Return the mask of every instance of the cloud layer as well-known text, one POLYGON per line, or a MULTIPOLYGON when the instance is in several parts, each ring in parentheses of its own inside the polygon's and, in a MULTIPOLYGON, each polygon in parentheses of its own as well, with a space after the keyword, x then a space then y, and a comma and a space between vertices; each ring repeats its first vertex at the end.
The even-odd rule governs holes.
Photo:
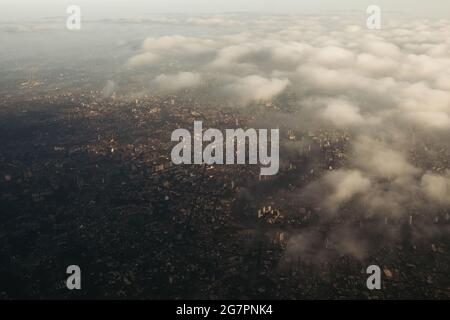
MULTIPOLYGON (((450 116, 450 20, 385 20, 382 30, 371 31, 365 28, 365 15, 358 18, 335 17, 269 16, 236 21, 234 16, 229 21, 225 17, 196 20, 195 24, 237 28, 235 32, 212 35, 208 32, 196 36, 172 35, 144 40, 141 51, 127 61, 129 66, 153 64, 157 61, 177 61, 177 67, 185 70, 174 75, 155 75, 153 82, 158 89, 172 92, 187 88, 195 90, 201 83, 200 79, 214 79, 217 87, 210 90, 225 100, 244 107, 250 102, 272 100, 283 95, 295 99, 289 112, 276 111, 271 118, 273 127, 313 132, 320 129, 347 131, 351 136, 348 160, 339 167, 325 173, 303 189, 294 191, 300 198, 321 203, 325 209, 323 213, 332 217, 343 215, 348 204, 353 203, 360 218, 375 217, 404 220, 414 212, 432 217, 447 212, 450 208, 450 178, 449 174, 450 116)), ((350 241, 340 247, 344 251, 361 253, 350 241)), ((290 244, 295 248, 300 247, 295 239, 290 244)), ((337 238, 333 232, 328 238, 337 238)))

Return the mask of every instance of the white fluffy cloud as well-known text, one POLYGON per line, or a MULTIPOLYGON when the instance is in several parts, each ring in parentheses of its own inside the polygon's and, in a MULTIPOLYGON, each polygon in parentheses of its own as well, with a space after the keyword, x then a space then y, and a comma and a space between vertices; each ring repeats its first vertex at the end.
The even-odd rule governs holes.
MULTIPOLYGON (((271 16, 238 19, 234 17, 217 16, 193 19, 188 22, 197 26, 231 27, 229 33, 212 32, 196 33, 196 36, 176 35, 146 39, 141 50, 128 62, 136 65, 143 61, 173 62, 192 68, 192 73, 159 76, 152 82, 160 88, 170 91, 197 87, 201 77, 215 80, 207 83, 211 86, 211 94, 218 94, 222 101, 238 101, 237 106, 244 106, 252 101, 263 101, 286 95, 290 102, 289 111, 277 111, 269 116, 271 126, 315 132, 319 129, 344 131, 351 134, 347 160, 341 167, 325 173, 310 184, 294 192, 296 197, 308 199, 323 206, 333 217, 343 212, 347 203, 356 203, 359 209, 358 215, 402 218, 414 211, 434 212, 440 208, 450 209, 450 176, 437 166, 445 167, 445 153, 441 154, 440 166, 431 155, 450 146, 450 21, 446 20, 435 21, 415 20, 388 21, 385 29, 374 31, 361 27, 361 21, 342 17, 271 16)), ((342 243, 342 233, 335 233, 328 236, 341 251, 359 255, 362 249, 356 245, 353 238, 342 243)), ((295 238, 290 245, 305 253, 295 238)))
POLYGON ((369 178, 364 177, 360 171, 356 170, 338 170, 326 174, 323 178, 324 184, 331 188, 331 192, 325 199, 325 204, 330 210, 335 211, 339 208, 340 205, 352 199, 355 195, 362 194, 368 191, 371 186, 371 182, 369 178))
POLYGON ((238 80, 228 85, 223 90, 228 94, 242 101, 250 101, 254 100, 258 101, 270 99, 284 91, 289 84, 289 80, 285 79, 270 78, 270 79, 255 75, 252 75, 238 80))
POLYGON ((165 55, 169 54, 174 55, 195 55, 202 54, 208 52, 212 50, 214 46, 214 42, 213 40, 195 37, 189 37, 177 35, 173 36, 165 36, 157 38, 147 38, 143 43, 143 49, 147 52, 157 53, 165 55))
POLYGON ((328 47, 318 48, 315 53, 311 60, 315 63, 319 64, 321 66, 333 68, 334 67, 345 67, 352 66, 354 63, 355 57, 354 53, 346 49, 340 47, 334 46, 326 46, 328 47))
POLYGON ((364 117, 361 115, 359 107, 345 101, 338 100, 329 102, 324 110, 321 114, 322 118, 333 124, 338 127, 346 128, 353 125, 359 125, 364 123, 364 117))
MULTIPOLYGON (((148 38, 144 40, 141 51, 129 59, 128 66, 139 66, 164 62, 173 63, 194 62, 192 71, 216 76, 225 80, 229 77, 240 77, 242 81, 230 84, 228 80, 220 82, 232 93, 236 92, 235 83, 246 86, 254 76, 267 79, 285 79, 298 91, 321 97, 325 94, 339 98, 356 95, 356 105, 367 106, 368 102, 359 100, 370 99, 370 104, 378 98, 384 103, 378 115, 374 106, 370 116, 376 118, 393 117, 423 128, 438 127, 445 130, 449 113, 447 98, 432 90, 448 91, 450 87, 450 40, 450 23, 444 20, 435 23, 419 20, 397 22, 391 21, 388 28, 375 32, 360 27, 358 21, 343 18, 292 16, 237 17, 233 15, 214 15, 210 16, 199 16, 187 19, 179 18, 177 24, 186 23, 203 27, 220 26, 234 31, 229 33, 199 33, 195 36, 179 34, 148 38), (440 104, 447 104, 445 110, 430 110, 438 99, 440 104), (407 112, 400 109, 414 104, 423 107, 407 112), (436 112, 440 112, 443 120, 435 120, 436 112), (390 107, 392 112, 385 112, 385 107, 390 107), (414 92, 408 96, 408 87, 414 92)), ((254 98, 259 99, 264 95, 256 93, 254 98)), ((241 91, 258 91, 257 89, 249 90, 248 86, 241 91)), ((368 114, 361 110, 360 114, 363 118, 368 114)), ((271 83, 275 88, 280 85, 271 83)))
POLYGON ((193 88, 199 86, 201 83, 201 75, 197 73, 187 72, 180 72, 180 73, 168 75, 164 74, 159 75, 153 80, 153 84, 160 90, 166 92, 173 92, 185 89, 193 88))
POLYGON ((129 59, 126 64, 126 66, 131 68, 143 66, 147 65, 151 65, 158 62, 161 58, 159 56, 153 53, 149 52, 145 52, 134 56, 129 59))
MULTIPOLYGON (((434 181, 431 175, 421 176, 429 169, 410 161, 408 151, 415 146, 411 136, 425 134, 430 138, 450 134, 450 22, 445 20, 434 23, 423 20, 389 21, 386 28, 375 32, 362 28, 358 21, 344 18, 289 16, 240 17, 215 15, 190 18, 183 23, 204 27, 233 28, 233 33, 196 32, 196 36, 188 35, 171 35, 146 38, 139 53, 129 59, 127 65, 137 67, 148 64, 161 64, 190 67, 192 72, 167 71, 163 74, 155 75, 152 84, 160 90, 168 92, 199 87, 202 79, 213 79, 211 93, 218 93, 222 99, 237 101, 244 105, 252 101, 263 101, 272 99, 287 92, 297 97, 295 115, 288 115, 290 126, 295 126, 294 118, 299 117, 298 127, 305 125, 312 130, 326 126, 330 129, 350 130, 354 135, 352 146, 355 158, 348 164, 352 181, 364 182, 368 178, 372 189, 357 193, 365 202, 375 207, 384 206, 390 202, 395 213, 404 202, 403 194, 409 195, 419 192, 431 194, 429 181, 434 181), (302 118, 311 120, 306 124, 302 118)), ((344 193, 335 193, 333 202, 346 201, 349 197, 344 193)))
POLYGON ((439 175, 431 173, 427 173, 423 176, 421 181, 421 185, 426 196, 433 202, 437 202, 442 205, 450 205, 450 170, 444 175, 439 175))

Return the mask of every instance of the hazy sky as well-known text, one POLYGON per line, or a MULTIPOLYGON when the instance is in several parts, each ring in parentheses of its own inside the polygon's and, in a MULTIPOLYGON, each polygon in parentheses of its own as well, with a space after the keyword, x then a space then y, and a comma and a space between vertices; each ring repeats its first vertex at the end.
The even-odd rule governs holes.
POLYGON ((450 1, 445 0, 338 0, 221 0, 0 0, 0 20, 7 20, 17 18, 35 18, 64 15, 66 7, 70 4, 77 4, 81 6, 86 16, 90 18, 98 18, 142 15, 156 13, 198 13, 247 11, 273 13, 319 13, 327 11, 341 10, 345 11, 352 10, 364 10, 369 4, 376 4, 386 11, 399 11, 416 16, 433 16, 450 17, 450 1))

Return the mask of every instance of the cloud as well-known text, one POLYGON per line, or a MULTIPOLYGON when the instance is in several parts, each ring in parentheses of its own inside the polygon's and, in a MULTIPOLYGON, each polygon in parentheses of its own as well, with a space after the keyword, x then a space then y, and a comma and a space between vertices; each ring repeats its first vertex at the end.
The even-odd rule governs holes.
POLYGON ((214 42, 213 40, 196 37, 189 37, 178 35, 172 36, 164 36, 156 38, 148 38, 144 40, 143 45, 143 49, 144 51, 158 54, 174 56, 182 56, 197 55, 206 53, 212 51, 214 47, 214 42))
POLYGON ((356 67, 362 71, 367 73, 368 75, 379 76, 388 76, 393 74, 397 69, 398 65, 393 58, 385 57, 381 57, 366 53, 362 53, 357 56, 356 61, 356 67))
POLYGON ((289 84, 289 80, 285 79, 281 79, 273 78, 268 79, 257 75, 251 75, 238 80, 232 83, 225 86, 224 91, 225 92, 232 97, 236 98, 241 101, 245 102, 254 101, 263 101, 268 100, 278 95, 286 89, 289 84))
POLYGON ((103 96, 108 97, 109 97, 113 94, 115 89, 117 88, 117 86, 116 82, 112 81, 113 80, 108 80, 103 90, 103 96))
POLYGON ((128 59, 125 67, 137 67, 154 64, 161 61, 173 61, 177 59, 198 58, 199 56, 214 52, 215 48, 215 43, 213 40, 196 37, 189 37, 177 35, 147 38, 143 41, 141 51, 128 59))
POLYGON ((360 137, 354 144, 355 159, 353 161, 356 165, 372 176, 388 179, 392 179, 407 176, 412 176, 417 174, 421 171, 408 162, 406 154, 399 149, 392 146, 369 137, 360 137))
POLYGON ((186 20, 187 23, 190 24, 198 26, 207 27, 235 27, 244 25, 244 22, 231 18, 228 16, 215 15, 213 16, 193 17, 186 20))
POLYGON ((133 68, 147 65, 151 65, 156 63, 160 61, 160 57, 157 55, 153 53, 149 52, 145 52, 134 56, 129 59, 126 64, 127 67, 133 68))
MULTIPOLYGON (((208 98, 217 97, 218 107, 232 102, 238 107, 245 107, 251 102, 275 100, 280 110, 270 111, 264 109, 253 117, 257 125, 297 130, 307 137, 284 146, 285 156, 290 159, 307 158, 307 169, 314 169, 314 180, 304 184, 304 176, 297 177, 301 182, 289 192, 292 199, 301 199, 302 205, 322 207, 321 219, 340 219, 343 223, 341 229, 326 233, 326 238, 335 251, 361 258, 370 247, 366 234, 358 234, 348 221, 350 216, 356 221, 368 218, 387 218, 399 221, 407 221, 412 212, 423 212, 424 216, 450 210, 449 193, 449 174, 441 171, 448 169, 447 154, 438 152, 450 149, 450 39, 450 21, 403 20, 392 21, 384 28, 375 32, 361 27, 361 22, 350 17, 266 16, 239 16, 215 15, 189 18, 188 24, 199 26, 195 36, 182 34, 147 38, 135 56, 138 62, 141 54, 155 55, 159 62, 174 66, 163 75, 153 75, 153 84, 161 90, 172 91, 182 88, 199 88, 199 78, 208 79, 208 98), (324 145, 324 134, 331 145, 338 144, 343 149, 343 155, 324 145), (178 73, 179 68, 194 70, 193 74, 182 76, 178 73), (310 136, 314 137, 322 143, 315 151, 310 136), (312 146, 312 152, 304 152, 308 144, 312 146), (331 163, 323 163, 324 152, 331 163)), ((302 256, 325 258, 329 253, 315 247, 326 242, 318 231, 298 233, 289 240, 288 255, 300 252, 302 256)), ((202 86, 199 100, 206 89, 202 86)))
POLYGON ((398 57, 402 54, 399 48, 396 44, 390 43, 376 38, 374 39, 369 38, 363 42, 361 46, 362 46, 363 52, 379 57, 389 57, 393 58, 398 57))
POLYGON ((409 122, 416 124, 420 126, 429 128, 434 129, 442 129, 448 131, 450 127, 450 117, 448 113, 442 112, 433 112, 417 111, 415 112, 408 112, 405 116, 409 122))
POLYGON ((439 175, 431 173, 427 173, 422 177, 421 184, 424 193, 429 200, 434 203, 435 202, 440 205, 449 206, 450 204, 450 171, 446 171, 448 172, 444 175, 439 175))
POLYGON ((311 60, 315 63, 319 64, 320 66, 327 67, 337 67, 335 68, 341 67, 350 66, 354 63, 355 57, 354 53, 346 49, 334 46, 329 46, 317 49, 311 60))
POLYGON ((321 117, 331 123, 337 127, 345 128, 349 126, 362 124, 365 120, 363 116, 361 115, 359 107, 356 106, 346 101, 338 100, 336 101, 332 101, 328 103, 325 109, 321 114, 321 117))
POLYGON ((352 199, 355 195, 367 192, 371 186, 370 179, 364 177, 360 171, 356 170, 338 170, 325 174, 322 179, 326 187, 330 188, 330 194, 325 199, 325 203, 328 209, 334 212, 344 203, 352 199))
POLYGON ((167 92, 173 92, 185 89, 193 88, 199 86, 202 80, 201 75, 197 73, 187 72, 182 72, 170 75, 162 74, 158 76, 153 80, 153 84, 160 90, 167 92))

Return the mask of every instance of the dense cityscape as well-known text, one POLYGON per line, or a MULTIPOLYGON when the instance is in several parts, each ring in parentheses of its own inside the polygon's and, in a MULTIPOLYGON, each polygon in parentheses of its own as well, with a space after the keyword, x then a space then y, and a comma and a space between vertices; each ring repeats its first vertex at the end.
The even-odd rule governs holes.
POLYGON ((45 5, 32 4, 30 0, 4 0, 0 29, 0 277, 0 300, 184 300, 389 300, 450 300, 450 22, 445 4, 409 2, 408 9, 384 0, 367 8, 353 0, 329 3, 286 0, 241 3, 194 0, 137 1, 110 0, 104 7, 99 1, 81 0, 72 5, 51 0, 45 5), (183 157, 173 154, 183 144, 183 157), (241 132, 241 141, 231 134, 241 132))
MULTIPOLYGON (((201 165, 174 166, 170 159, 170 134, 176 128, 187 128, 200 118, 207 126, 219 128, 247 127, 258 114, 244 114, 232 108, 204 108, 183 95, 165 97, 145 96, 130 102, 116 98, 104 98, 101 91, 74 92, 32 97, 11 97, 2 101, 2 181, 1 268, 2 298, 71 298, 166 298, 175 299, 264 298, 291 299, 336 298, 448 298, 448 238, 444 233, 450 222, 448 210, 424 219, 419 212, 407 219, 394 221, 377 218, 358 219, 351 210, 362 210, 349 204, 347 220, 321 218, 321 203, 305 203, 291 195, 323 172, 339 168, 350 156, 346 146, 352 137, 345 133, 322 130, 315 132, 282 131, 281 156, 290 142, 302 140, 306 149, 303 156, 287 160, 277 177, 260 177, 258 166, 201 165), (370 234, 377 242, 371 254, 361 259, 337 252, 326 230, 348 223, 360 233, 370 234), (292 236, 303 230, 317 233, 316 243, 304 257, 289 254, 288 244, 292 236), (82 264, 87 278, 83 292, 68 292, 65 288, 64 275, 65 265, 82 264), (370 292, 365 286, 367 264, 382 265, 385 278, 382 291, 370 292), (425 239, 413 238, 416 225, 431 225, 442 232, 425 239), (402 236, 397 239, 380 239, 379 236, 398 229, 402 236), (314 262, 315 250, 330 257, 314 262)), ((448 168, 448 152, 439 161, 440 167, 448 168)), ((273 105, 263 104, 255 107, 262 112, 273 105)))

